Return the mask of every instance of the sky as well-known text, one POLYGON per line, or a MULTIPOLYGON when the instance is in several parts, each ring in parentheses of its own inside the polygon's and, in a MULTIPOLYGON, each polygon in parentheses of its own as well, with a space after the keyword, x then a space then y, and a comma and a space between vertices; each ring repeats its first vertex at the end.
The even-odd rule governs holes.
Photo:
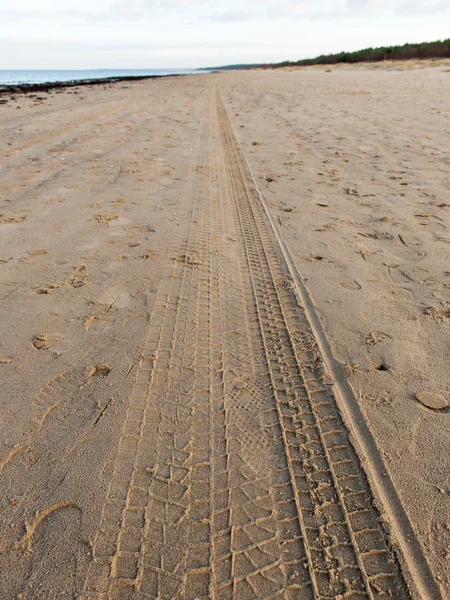
POLYGON ((0 0, 0 69, 175 68, 192 68, 241 63, 276 62, 311 57, 321 54, 376 46, 436 40, 450 37, 450 0, 240 0, 64 0, 0 0))

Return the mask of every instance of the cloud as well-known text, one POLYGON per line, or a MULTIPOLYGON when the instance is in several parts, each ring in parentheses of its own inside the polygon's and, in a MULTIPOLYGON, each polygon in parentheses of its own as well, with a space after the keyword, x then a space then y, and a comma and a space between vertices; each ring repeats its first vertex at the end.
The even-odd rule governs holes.
POLYGON ((448 11, 450 12, 450 2, 447 0, 409 0, 402 3, 397 7, 395 12, 399 15, 421 15, 442 13, 448 11))
POLYGON ((107 44, 96 44, 93 48, 109 52, 146 52, 156 50, 182 50, 187 48, 191 49, 212 50, 238 50, 243 48, 258 47, 258 43, 250 43, 246 41, 240 42, 227 42, 219 41, 215 42, 191 41, 189 42, 165 42, 143 43, 123 43, 119 45, 107 44))
POLYGON ((100 22, 120 24, 128 23, 157 22, 175 23, 186 25, 205 22, 232 23, 266 20, 288 20, 292 21, 343 18, 367 18, 394 14, 404 17, 421 14, 436 14, 450 9, 450 0, 240 0, 228 0, 225 7, 223 0, 116 0, 112 2, 92 3, 87 0, 65 0, 60 4, 61 8, 55 10, 50 2, 38 9, 32 0, 17 0, 14 9, 0 10, 0 17, 4 25, 9 21, 16 21, 20 20, 33 21, 46 19, 83 26, 100 22))

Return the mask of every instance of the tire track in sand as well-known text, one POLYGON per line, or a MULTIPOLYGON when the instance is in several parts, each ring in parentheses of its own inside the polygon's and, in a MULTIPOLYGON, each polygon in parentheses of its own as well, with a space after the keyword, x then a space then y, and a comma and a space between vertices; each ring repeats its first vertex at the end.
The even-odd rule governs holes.
POLYGON ((280 598, 301 600, 407 598, 411 597, 380 520, 369 485, 329 386, 324 383, 324 364, 302 307, 298 303, 289 274, 259 200, 252 186, 218 91, 211 94, 198 167, 190 184, 172 268, 162 282, 151 320, 147 342, 121 438, 82 599, 151 598, 238 600, 280 598))
POLYGON ((323 382, 323 366, 307 321, 296 301, 286 270, 276 250, 262 212, 251 189, 237 145, 219 94, 217 100, 222 140, 243 240, 254 299, 274 401, 272 423, 267 424, 274 436, 282 439, 288 465, 289 479, 295 493, 291 509, 296 514, 308 565, 311 597, 320 598, 348 597, 375 598, 390 593, 400 598, 408 595, 395 561, 386 544, 365 476, 354 451, 330 390, 323 382))
MULTIPOLYGON (((167 500, 161 510, 172 511, 168 519, 177 523, 183 519, 178 514, 184 510, 184 481, 186 474, 185 462, 190 453, 185 447, 175 449, 175 436, 181 437, 183 426, 178 423, 180 417, 191 422, 191 411, 189 401, 181 402, 175 386, 182 387, 181 393, 191 394, 185 383, 186 371, 173 383, 174 372, 179 369, 185 358, 178 356, 177 338, 187 324, 186 311, 192 298, 188 296, 192 281, 198 261, 195 257, 200 201, 200 163, 204 153, 205 135, 203 131, 199 149, 187 182, 180 212, 179 226, 175 230, 167 271, 162 278, 153 309, 146 341, 120 439, 114 468, 102 512, 100 527, 93 541, 93 559, 89 568, 82 598, 124 598, 138 586, 142 587, 142 555, 146 553, 147 540, 154 544, 150 558, 159 563, 155 570, 165 582, 162 586, 167 597, 171 572, 166 569, 157 531, 149 531, 147 519, 150 510, 158 510, 158 486, 166 487, 167 500), (165 465, 162 456, 165 441, 172 452, 165 465)), ((163 519, 153 519, 167 530, 163 519)), ((186 350, 191 340, 185 331, 186 350)), ((165 553, 173 554, 174 548, 168 546, 165 553)))
MULTIPOLYGON (((314 337, 321 354, 320 360, 325 363, 340 398, 340 409, 345 416, 345 420, 358 447, 359 452, 370 475, 371 483, 376 491, 378 503, 382 506, 392 538, 414 598, 420 599, 429 598, 443 599, 443 594, 431 571, 426 558, 391 479, 372 435, 347 380, 343 367, 334 357, 325 333, 314 308, 313 303, 282 238, 264 197, 258 189, 250 166, 242 152, 229 120, 228 126, 235 145, 236 151, 241 160, 242 172, 248 175, 247 181, 251 181, 249 196, 255 195, 257 210, 261 210, 266 220, 266 224, 274 238, 276 248, 289 274, 295 294, 297 305, 302 307, 302 313, 307 316, 311 337, 314 337)), ((388 593, 396 597, 390 589, 388 593)))

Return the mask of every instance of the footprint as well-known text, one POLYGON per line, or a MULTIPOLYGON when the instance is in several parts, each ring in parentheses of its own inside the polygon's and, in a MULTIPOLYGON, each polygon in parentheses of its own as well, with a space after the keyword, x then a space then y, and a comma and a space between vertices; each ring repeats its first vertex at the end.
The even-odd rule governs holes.
POLYGON ((41 349, 48 349, 49 347, 49 339, 47 335, 45 334, 40 334, 36 336, 35 337, 33 341, 33 345, 36 349, 40 350, 41 349))
POLYGON ((109 365, 103 364, 99 364, 92 368, 90 372, 89 373, 89 377, 99 376, 106 377, 108 376, 111 371, 111 367, 109 365))
POLYGON ((107 313, 113 308, 111 307, 123 309, 129 306, 131 301, 130 298, 130 294, 126 290, 120 289, 123 285, 117 285, 119 286, 114 286, 105 290, 101 296, 96 300, 96 304, 104 305, 107 307, 106 312, 107 313))
POLYGON ((89 284, 87 273, 87 265, 81 265, 74 268, 77 274, 68 279, 67 281, 72 287, 77 288, 82 287, 89 284))
POLYGON ((102 384, 102 379, 108 375, 111 369, 108 365, 100 364, 89 371, 84 367, 79 367, 60 373, 49 380, 43 385, 34 400, 34 404, 35 418, 41 427, 50 415, 54 418, 61 415, 61 410, 66 406, 71 404, 75 399, 79 398, 85 388, 91 389, 91 395, 95 396, 102 384), (100 378, 96 380, 96 384, 92 378, 95 375, 100 375, 100 378))
POLYGON ((393 339, 389 335, 382 332, 373 331, 371 332, 365 336, 364 341, 366 345, 372 346, 383 342, 387 340, 385 339, 393 339))
POLYGON ((69 399, 71 394, 69 394, 72 382, 70 380, 71 371, 67 371, 59 374, 48 381, 40 390, 35 400, 36 404, 45 410, 36 418, 41 426, 43 424, 51 412, 57 408, 61 403, 63 398, 69 399))
POLYGON ((34 286, 35 292, 36 294, 41 295, 47 295, 52 294, 54 290, 59 288, 60 287, 58 284, 52 283, 48 283, 50 284, 45 284, 41 286, 34 286))
POLYGON ((341 282, 340 285, 346 289, 353 290, 359 290, 363 287, 356 281, 352 281, 348 282, 341 282))
POLYGON ((324 260, 324 257, 320 255, 312 255, 306 259, 311 262, 315 262, 324 260))
POLYGON ((97 215, 96 219, 99 223, 104 224, 110 224, 108 223, 112 221, 118 219, 118 215, 105 213, 101 213, 100 215, 97 215))
POLYGON ((333 224, 325 224, 315 229, 315 231, 324 231, 322 232, 330 231, 334 231, 335 229, 335 225, 333 224))
MULTIPOLYGON (((5 219, 0 219, 0 224, 8 224, 19 223, 23 222, 26 218, 26 216, 13 216, 15 217, 3 218, 5 219)), ((0 214, 0 217, 4 216, 0 214)))
POLYGON ((88 284, 87 280, 74 277, 73 277, 67 282, 74 288, 79 288, 84 286, 88 284))
POLYGON ((350 188, 345 188, 345 193, 348 195, 352 196, 361 197, 361 196, 360 192, 356 189, 350 188))
POLYGON ((364 237, 368 237, 374 239, 385 239, 389 240, 393 239, 393 235, 387 232, 376 232, 368 233, 358 232, 358 234, 364 237))
POLYGON ((449 408, 449 404, 444 396, 436 393, 427 392, 423 392, 416 395, 417 400, 423 405, 428 408, 435 411, 441 411, 449 408))
POLYGON ((443 307, 428 307, 424 310, 424 314, 431 317, 434 321, 435 320, 442 322, 450 322, 450 307, 443 307))
POLYGON ((174 259, 178 262, 181 262, 190 265, 194 266, 201 265, 201 260, 199 256, 194 252, 190 254, 184 254, 177 257, 174 259))
POLYGON ((48 250, 45 248, 40 248, 36 249, 28 251, 28 254, 31 256, 35 256, 44 255, 48 253, 48 250))
MULTIPOLYGON (((114 317, 108 316, 110 311, 110 306, 107 306, 105 311, 105 306, 100 305, 94 314, 88 314, 80 316, 74 319, 74 321, 84 327, 85 331, 96 334, 104 332, 111 329, 113 327, 114 317)), ((93 304, 97 304, 95 301, 93 304)))

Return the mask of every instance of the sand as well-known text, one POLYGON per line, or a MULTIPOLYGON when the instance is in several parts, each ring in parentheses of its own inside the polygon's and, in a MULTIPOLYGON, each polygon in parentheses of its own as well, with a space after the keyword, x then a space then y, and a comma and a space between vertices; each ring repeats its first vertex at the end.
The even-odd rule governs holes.
POLYGON ((450 322, 449 219, 450 72, 444 66, 406 71, 372 68, 307 69, 201 75, 53 91, 38 98, 15 97, 0 106, 0 294, 2 317, 0 333, 0 588, 3 598, 308 598, 354 592, 355 597, 445 598, 450 585, 449 468, 450 371, 448 367, 450 322), (341 532, 331 531, 331 523, 340 523, 341 532))

